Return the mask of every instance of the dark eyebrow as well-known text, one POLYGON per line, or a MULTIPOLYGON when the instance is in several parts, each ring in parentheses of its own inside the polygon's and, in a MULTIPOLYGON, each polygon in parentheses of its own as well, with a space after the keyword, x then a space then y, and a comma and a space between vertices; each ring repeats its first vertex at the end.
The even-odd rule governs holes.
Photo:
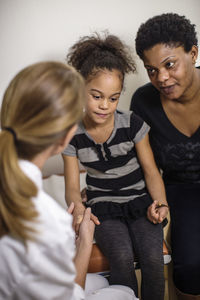
POLYGON ((171 56, 170 56, 163 60, 161 63, 163 63, 168 60, 175 57, 175 55, 171 56))
MULTIPOLYGON (((175 57, 175 55, 171 56, 170 56, 166 58, 162 61, 161 60, 161 64, 165 62, 170 59, 175 57)), ((156 69, 155 67, 148 65, 143 65, 147 68, 151 68, 156 69)))

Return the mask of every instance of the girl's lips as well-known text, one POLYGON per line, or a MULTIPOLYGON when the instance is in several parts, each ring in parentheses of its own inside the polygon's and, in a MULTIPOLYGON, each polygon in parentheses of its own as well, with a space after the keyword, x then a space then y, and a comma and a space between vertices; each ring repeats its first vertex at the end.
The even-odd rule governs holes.
POLYGON ((101 118, 105 118, 109 115, 107 114, 106 114, 96 113, 97 116, 101 118))

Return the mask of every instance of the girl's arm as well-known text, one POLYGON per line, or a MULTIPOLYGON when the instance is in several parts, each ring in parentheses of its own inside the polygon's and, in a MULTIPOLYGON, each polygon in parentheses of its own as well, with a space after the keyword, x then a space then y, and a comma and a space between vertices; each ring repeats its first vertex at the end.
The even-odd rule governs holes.
MULTIPOLYGON (((75 229, 76 233, 78 233, 80 224, 83 218, 83 217, 85 210, 85 206, 83 205, 80 190, 80 177, 79 166, 77 157, 63 155, 64 165, 65 189, 65 197, 68 207, 72 202, 74 203, 73 218, 73 226, 75 229)), ((97 217, 92 214, 91 215, 91 219, 96 225, 100 225, 97 217)))
POLYGON ((167 203, 165 189, 163 181, 159 171, 156 165, 151 147, 149 141, 149 137, 147 133, 144 138, 135 145, 138 158, 140 163, 143 170, 145 180, 148 191, 154 201, 152 205, 148 209, 147 215, 150 221, 154 223, 161 223, 168 214, 168 205, 167 203))
POLYGON ((80 178, 78 161, 77 157, 68 156, 66 155, 62 155, 64 162, 64 168, 65 188, 65 199, 68 206, 73 202, 74 203, 73 218, 73 226, 76 232, 77 233, 84 214, 85 208, 85 207, 82 202, 80 191, 80 178))

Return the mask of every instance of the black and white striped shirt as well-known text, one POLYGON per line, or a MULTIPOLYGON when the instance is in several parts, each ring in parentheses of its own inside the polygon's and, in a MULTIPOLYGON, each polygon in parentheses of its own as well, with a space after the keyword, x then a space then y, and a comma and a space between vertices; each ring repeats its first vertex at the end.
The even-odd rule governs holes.
POLYGON ((135 144, 142 140, 148 132, 150 128, 142 119, 130 111, 124 112, 118 110, 115 113, 115 120, 113 132, 106 142, 98 145, 90 136, 85 129, 83 123, 81 122, 75 135, 70 143, 63 153, 65 155, 77 157, 85 168, 87 172, 86 182, 87 184, 87 203, 90 205, 101 202, 127 203, 128 202, 146 194, 146 189, 142 170, 138 161, 135 148, 135 144))

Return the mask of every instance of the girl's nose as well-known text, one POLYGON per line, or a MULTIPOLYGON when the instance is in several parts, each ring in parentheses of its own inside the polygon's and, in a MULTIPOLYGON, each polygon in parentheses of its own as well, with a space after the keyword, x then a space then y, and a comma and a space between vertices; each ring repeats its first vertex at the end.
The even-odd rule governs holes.
POLYGON ((100 100, 100 108, 103 109, 107 109, 108 107, 108 102, 107 98, 104 98, 104 100, 103 98, 101 102, 100 100))

